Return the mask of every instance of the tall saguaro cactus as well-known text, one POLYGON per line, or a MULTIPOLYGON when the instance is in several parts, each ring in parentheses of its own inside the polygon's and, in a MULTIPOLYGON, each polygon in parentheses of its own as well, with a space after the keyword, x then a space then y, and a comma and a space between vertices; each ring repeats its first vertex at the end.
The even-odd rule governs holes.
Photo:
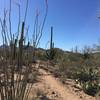
POLYGON ((51 27, 51 38, 50 45, 50 49, 52 49, 54 44, 53 43, 53 27, 51 27))
POLYGON ((22 61, 23 63, 22 57, 23 59, 22 55, 23 57, 23 46, 24 34, 24 27, 25 23, 23 21, 22 26, 21 36, 19 42, 19 55, 18 62, 18 66, 22 66, 22 61))
POLYGON ((46 51, 46 55, 48 59, 49 60, 53 60, 55 55, 54 47, 53 36, 53 27, 51 27, 51 34, 50 45, 50 49, 46 51))

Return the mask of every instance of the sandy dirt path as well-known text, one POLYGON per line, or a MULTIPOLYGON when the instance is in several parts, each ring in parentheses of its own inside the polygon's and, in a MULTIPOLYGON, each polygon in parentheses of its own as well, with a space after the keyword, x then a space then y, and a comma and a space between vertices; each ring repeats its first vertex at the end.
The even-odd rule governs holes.
POLYGON ((36 67, 38 70, 40 74, 39 78, 39 82, 34 85, 33 84, 33 88, 31 92, 31 97, 34 93, 34 91, 35 93, 37 89, 38 91, 38 89, 46 92, 48 94, 46 94, 48 98, 49 96, 50 100, 96 100, 95 98, 85 94, 83 91, 79 91, 78 89, 74 87, 75 83, 74 84, 73 80, 67 80, 67 84, 66 85, 60 82, 59 79, 55 78, 54 75, 43 68, 40 68, 38 64, 37 63, 36 67))
MULTIPOLYGON (((80 97, 72 93, 71 92, 67 87, 66 87, 52 75, 48 72, 47 72, 43 69, 39 69, 39 71, 42 75, 43 74, 41 78, 42 78, 44 84, 48 86, 53 90, 58 92, 62 98, 62 100, 88 100, 86 99, 80 98, 80 97)), ((88 99, 91 100, 96 100, 94 99, 88 99)), ((61 100, 60 98, 59 100, 61 100)))

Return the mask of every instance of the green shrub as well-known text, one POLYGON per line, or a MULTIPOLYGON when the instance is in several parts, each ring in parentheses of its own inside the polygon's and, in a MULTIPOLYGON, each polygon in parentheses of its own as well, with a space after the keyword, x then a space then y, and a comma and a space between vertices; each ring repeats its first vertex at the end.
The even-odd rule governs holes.
POLYGON ((92 68, 85 68, 81 69, 78 73, 77 71, 76 78, 77 80, 78 78, 79 83, 81 86, 84 92, 90 95, 95 96, 97 92, 98 92, 100 88, 99 83, 100 85, 99 81, 99 77, 97 71, 92 68))
POLYGON ((92 82, 86 82, 85 84, 84 82, 82 89, 83 87, 84 92, 92 96, 95 96, 97 93, 99 89, 97 88, 100 88, 97 82, 96 83, 92 82))

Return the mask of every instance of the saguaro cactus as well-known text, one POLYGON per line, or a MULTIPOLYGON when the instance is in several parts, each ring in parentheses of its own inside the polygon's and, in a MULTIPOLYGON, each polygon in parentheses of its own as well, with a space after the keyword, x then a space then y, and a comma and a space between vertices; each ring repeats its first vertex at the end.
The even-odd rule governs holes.
POLYGON ((55 55, 54 48, 53 35, 53 27, 51 27, 51 34, 50 45, 50 49, 46 51, 46 55, 49 60, 53 60, 55 55))
POLYGON ((22 55, 23 57, 23 46, 24 34, 24 27, 25 23, 23 21, 22 26, 21 36, 19 42, 19 54, 18 58, 19 56, 18 61, 18 66, 22 66, 22 61, 23 63, 22 57, 23 59, 22 55))

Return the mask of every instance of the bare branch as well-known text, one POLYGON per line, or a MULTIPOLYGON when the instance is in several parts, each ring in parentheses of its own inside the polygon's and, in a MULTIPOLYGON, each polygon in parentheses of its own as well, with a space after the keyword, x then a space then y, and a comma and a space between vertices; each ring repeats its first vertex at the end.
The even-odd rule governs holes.
POLYGON ((28 7, 28 2, 30 1, 27 0, 26 5, 25 15, 24 18, 24 23, 26 20, 27 13, 28 7))
POLYGON ((20 22, 21 18, 20 9, 20 4, 16 2, 13 2, 17 5, 18 9, 18 25, 17 34, 17 38, 16 38, 18 42, 18 38, 20 30, 20 24, 21 20, 20 22))
POLYGON ((38 38, 36 46, 37 47, 42 36, 43 32, 43 30, 47 16, 48 10, 48 5, 47 0, 45 0, 46 6, 46 11, 43 21, 40 32, 39 40, 38 38))
POLYGON ((10 4, 9 17, 9 28, 11 41, 12 41, 12 35, 11 22, 11 0, 10 0, 10 4))

